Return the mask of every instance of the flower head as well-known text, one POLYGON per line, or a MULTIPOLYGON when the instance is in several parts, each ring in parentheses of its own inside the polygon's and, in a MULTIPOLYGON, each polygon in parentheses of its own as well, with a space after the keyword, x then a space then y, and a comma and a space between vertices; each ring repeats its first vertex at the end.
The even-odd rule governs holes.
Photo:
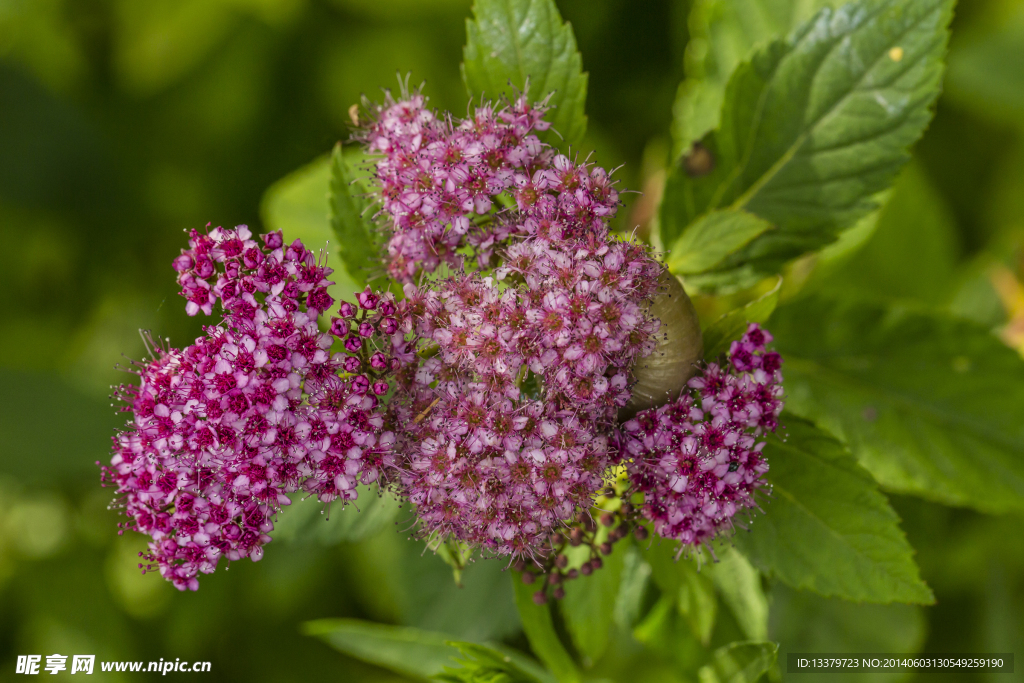
POLYGON ((286 248, 279 232, 265 235, 261 246, 244 225, 234 230, 214 229, 207 234, 191 233, 190 246, 174 263, 189 313, 210 312, 219 300, 224 314, 222 324, 205 328, 205 334, 185 349, 156 349, 154 360, 138 365, 139 384, 121 386, 118 393, 134 417, 128 428, 115 437, 115 454, 104 475, 117 490, 129 519, 125 527, 151 536, 149 559, 179 588, 196 589, 198 573, 212 573, 221 557, 260 559, 277 511, 291 502, 287 495, 302 488, 323 501, 354 499, 359 481, 373 481, 391 460, 393 436, 383 429, 382 409, 365 373, 342 379, 337 374, 342 366, 361 372, 364 362, 343 353, 331 354, 332 336, 321 332, 316 319, 334 303, 326 292, 330 270, 320 265, 298 240, 286 248))
POLYGON ((689 391, 670 404, 642 412, 622 426, 618 444, 631 459, 629 470, 632 489, 645 497, 640 511, 660 536, 679 540, 685 548, 709 544, 716 535, 731 529, 736 513, 756 507, 753 494, 765 485, 762 477, 769 467, 761 452, 766 442, 757 438, 774 429, 783 404, 779 354, 764 349, 772 336, 753 323, 741 339, 731 345, 726 368, 710 363, 701 375, 689 380, 689 391))

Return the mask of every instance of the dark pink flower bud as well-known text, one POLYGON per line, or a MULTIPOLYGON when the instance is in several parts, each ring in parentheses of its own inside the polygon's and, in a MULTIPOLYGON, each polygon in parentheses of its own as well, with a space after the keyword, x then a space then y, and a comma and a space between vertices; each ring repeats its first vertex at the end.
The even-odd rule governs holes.
POLYGON ((370 323, 364 322, 359 325, 358 330, 358 334, 362 337, 371 337, 374 333, 374 327, 370 323))
POLYGON ((263 240, 268 249, 274 250, 283 246, 283 236, 281 231, 275 231, 277 232, 268 233, 263 235, 263 240))
POLYGON ((263 260, 263 253, 257 248, 253 247, 246 250, 243 255, 243 262, 246 268, 254 269, 260 265, 263 260))
POLYGON ((390 316, 394 315, 397 309, 395 305, 392 301, 386 300, 381 302, 378 309, 382 315, 386 316, 390 316))
POLYGON ((358 372, 361 368, 362 362, 357 356, 349 356, 344 360, 343 367, 346 372, 351 374, 358 372))
POLYGON ((383 370, 387 368, 388 364, 386 356, 380 352, 375 352, 370 359, 370 363, 373 368, 377 370, 383 370))
POLYGON ((368 285, 363 292, 357 293, 356 297, 360 307, 367 310, 371 310, 375 308, 379 300, 379 296, 373 293, 368 285))
POLYGON ((348 322, 342 318, 334 317, 333 316, 330 331, 330 333, 337 338, 341 339, 347 336, 349 332, 348 322))
POLYGON ((193 260, 191 255, 187 253, 184 253, 175 259, 172 265, 175 271, 179 272, 179 273, 187 271, 193 267, 193 260))
POLYGON ((397 320, 394 318, 389 317, 383 319, 380 324, 380 331, 386 335, 392 335, 397 331, 399 326, 397 320))
POLYGON ((350 336, 345 340, 344 345, 346 349, 351 353, 355 353, 361 348, 362 344, 362 339, 356 336, 350 336))
POLYGON ((382 380, 381 380, 374 383, 372 387, 373 391, 377 396, 386 394, 389 389, 389 384, 382 380))
POLYGON ((214 273, 215 269, 213 261, 207 256, 197 256, 195 267, 196 275, 201 278, 208 278, 214 273))
POLYGON ((355 315, 356 309, 351 303, 347 302, 342 302, 339 307, 339 314, 344 318, 350 318, 355 315))

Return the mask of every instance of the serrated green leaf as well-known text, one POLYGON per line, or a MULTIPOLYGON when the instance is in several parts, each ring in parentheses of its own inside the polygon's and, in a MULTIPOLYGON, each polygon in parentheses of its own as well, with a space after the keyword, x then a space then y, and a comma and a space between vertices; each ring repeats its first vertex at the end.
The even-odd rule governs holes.
POLYGON ((360 289, 380 270, 379 248, 377 244, 377 230, 368 216, 369 202, 363 194, 362 189, 355 184, 355 178, 350 164, 343 155, 341 143, 337 143, 331 155, 330 200, 330 223, 337 240, 336 250, 344 263, 347 272, 360 289))
POLYGON ((765 323, 771 316, 777 305, 782 282, 781 276, 772 289, 757 299, 742 307, 725 314, 702 332, 705 348, 705 358, 710 361, 716 359, 728 350, 732 342, 740 338, 751 323, 765 323))
POLYGON ((528 84, 531 101, 539 101, 553 93, 547 103, 555 109, 547 116, 554 129, 562 138, 561 148, 578 145, 585 134, 587 121, 584 111, 588 76, 582 69, 582 61, 571 26, 563 21, 553 0, 476 0, 473 7, 474 19, 467 19, 467 41, 463 54, 462 75, 470 96, 494 99, 502 95, 513 98, 516 91, 523 92, 528 84))
POLYGON ((603 654, 608 644, 623 572, 624 560, 631 546, 628 542, 615 543, 613 552, 604 558, 602 568, 589 576, 581 576, 565 585, 565 597, 558 602, 568 631, 578 652, 594 662, 603 654))
POLYGON ((908 157, 907 148, 919 138, 931 117, 930 107, 938 95, 953 0, 861 0, 835 10, 825 9, 790 35, 757 51, 750 62, 737 67, 725 92, 720 128, 704 141, 715 163, 708 174, 692 177, 678 165, 667 180, 660 218, 662 244, 670 244, 699 216, 717 209, 744 209, 772 223, 776 229, 757 238, 722 264, 720 271, 752 269, 761 275, 777 272, 786 261, 835 241, 839 232, 875 207, 873 196, 888 185, 908 157))
POLYGON ((690 224, 671 247, 666 264, 671 273, 684 276, 703 273, 716 268, 729 256, 735 253, 772 227, 770 223, 750 213, 740 210, 711 211, 690 224))
POLYGON ((303 623, 303 632, 307 635, 317 637, 344 654, 418 680, 430 680, 442 673, 446 667, 455 664, 460 653, 458 648, 450 644, 448 638, 442 634, 413 628, 384 625, 353 619, 324 619, 303 623))
POLYGON ((686 558, 676 559, 677 549, 668 541, 654 542, 650 547, 643 550, 644 557, 651 566, 653 579, 663 593, 668 596, 673 596, 678 611, 684 618, 694 633, 705 645, 709 643, 714 626, 717 610, 717 604, 714 585, 708 572, 700 571, 693 560, 686 558))
POLYGON ((746 637, 754 641, 765 641, 768 637, 768 603, 762 587, 760 574, 741 553, 731 547, 726 547, 717 552, 717 562, 710 563, 706 568, 710 575, 715 586, 725 603, 729 608, 746 637))
POLYGON ((535 593, 544 587, 536 584, 525 585, 522 580, 522 573, 513 570, 511 574, 515 595, 516 603, 525 634, 535 655, 554 675, 560 683, 577 683, 582 680, 579 669, 562 644, 555 630, 549 604, 536 604, 533 598, 535 593))
POLYGON ((914 311, 903 307, 821 297, 796 300, 778 309, 770 322, 778 350, 783 354, 787 410, 814 420, 842 438, 865 468, 886 488, 942 502, 996 512, 1024 509, 1024 387, 1024 361, 981 325, 939 313, 914 311))
POLYGON ((779 434, 770 436, 763 452, 770 468, 766 478, 772 486, 771 496, 762 502, 766 514, 753 517, 750 533, 738 532, 734 542, 758 568, 794 587, 810 589, 823 595, 876 603, 903 602, 928 604, 934 600, 930 589, 920 580, 912 550, 899 526, 899 519, 867 471, 860 467, 840 442, 811 423, 784 413, 779 434))
POLYGON ((337 240, 333 233, 329 217, 330 208, 328 197, 331 179, 331 159, 324 156, 297 170, 273 184, 264 194, 261 204, 261 218, 268 231, 282 230, 288 244, 297 238, 315 253, 325 250, 327 254, 327 265, 335 271, 329 278, 336 283, 327 289, 334 299, 354 300, 354 293, 362 288, 347 272, 337 240))
POLYGON ((693 143, 718 126, 725 89, 730 77, 737 66, 750 58, 756 48, 783 37, 824 6, 837 7, 843 0, 696 0, 691 7, 689 18, 690 42, 687 49, 685 64, 686 78, 679 88, 673 110, 672 130, 676 157, 688 150, 693 143))
POLYGON ((542 680, 526 669, 514 658, 509 654, 484 645, 468 642, 452 641, 447 643, 460 651, 460 657, 457 665, 445 669, 435 680, 451 683, 541 683, 542 680))
POLYGON ((712 656, 712 662, 698 670, 698 682, 703 683, 754 683, 772 667, 777 657, 778 644, 768 642, 739 642, 717 649, 712 656))

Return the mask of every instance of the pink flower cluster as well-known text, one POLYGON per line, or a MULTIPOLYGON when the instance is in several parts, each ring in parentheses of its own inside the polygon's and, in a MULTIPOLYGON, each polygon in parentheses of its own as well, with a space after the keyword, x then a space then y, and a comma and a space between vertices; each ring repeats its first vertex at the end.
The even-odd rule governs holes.
POLYGON ((764 348, 773 338, 756 324, 751 324, 742 339, 732 344, 726 369, 710 363, 702 374, 688 381, 691 390, 670 404, 642 412, 622 426, 619 445, 630 459, 629 472, 633 490, 645 496, 640 511, 661 537, 680 540, 684 548, 708 544, 720 532, 731 529, 737 513, 757 506, 752 495, 764 484, 762 477, 769 468, 761 453, 765 443, 756 437, 775 429, 782 406, 781 356, 764 348))
POLYGON ((359 483, 380 482, 414 504, 422 533, 436 540, 453 540, 546 567, 555 579, 564 545, 592 544, 588 573, 642 517, 662 536, 698 547, 732 525, 736 513, 752 507, 766 467, 758 437, 776 427, 782 395, 779 355, 765 349, 772 337, 754 324, 730 349, 725 368, 710 363, 677 400, 618 425, 618 413, 631 400, 631 368, 653 350, 661 323, 649 313, 663 269, 643 245, 611 235, 607 226, 619 197, 604 169, 560 156, 533 133, 545 130, 544 111, 521 98, 503 109, 483 105, 466 121, 437 117, 418 93, 399 102, 390 97, 360 134, 370 151, 381 154, 375 170, 391 232, 386 266, 403 284, 403 301, 367 289, 341 305, 324 333, 317 322, 335 303, 327 290, 330 272, 298 241, 286 246, 280 232, 255 240, 246 226, 191 233, 190 246, 174 262, 189 316, 222 308, 223 320, 185 349, 156 349, 154 359, 138 366, 139 384, 118 389, 134 419, 114 440, 115 454, 103 477, 116 487, 130 520, 121 526, 151 536, 147 559, 180 589, 196 589, 199 574, 212 572, 221 558, 259 560, 277 514, 297 490, 328 502, 353 500, 359 483), (621 523, 600 542, 589 510, 614 466, 626 463, 630 485, 608 488, 625 503, 602 524, 621 523), (451 269, 447 277, 424 277, 443 263, 451 269))
POLYGON ((431 272, 442 263, 458 265, 457 249, 467 244, 474 249, 480 264, 486 264, 498 244, 527 227, 523 222, 506 220, 496 213, 495 197, 503 194, 523 212, 528 212, 537 220, 557 220, 579 232, 602 225, 601 218, 614 214, 619 198, 604 170, 575 164, 540 141, 533 131, 544 131, 551 125, 543 120, 544 106, 531 106, 524 95, 503 110, 487 104, 476 109, 472 117, 461 121, 439 116, 426 107, 426 98, 416 93, 397 102, 390 97, 372 113, 372 123, 360 135, 369 152, 382 154, 375 167, 384 211, 388 217, 392 234, 388 244, 390 274, 400 281, 410 281, 419 270, 431 272))
POLYGON ((221 557, 260 559, 277 511, 290 502, 287 494, 302 488, 325 502, 355 498, 357 482, 375 480, 392 461, 393 433, 383 430, 383 411, 377 396, 388 391, 388 383, 372 378, 398 361, 381 352, 369 353, 376 338, 386 339, 397 327, 394 302, 364 291, 358 320, 352 305, 342 306, 349 318, 335 319, 332 330, 342 337, 346 352, 330 353, 333 337, 318 330, 317 317, 334 303, 327 292, 329 269, 319 265, 299 241, 285 247, 280 233, 267 234, 259 245, 244 225, 234 230, 216 228, 205 235, 192 231, 189 248, 174 263, 189 313, 210 312, 218 299, 224 310, 224 324, 206 328, 205 335, 183 350, 157 350, 155 359, 139 367, 140 385, 120 387, 119 394, 135 417, 127 429, 115 437, 115 454, 104 475, 121 496, 130 521, 123 526, 151 536, 149 560, 180 589, 197 589, 197 573, 212 573, 221 557))
POLYGON ((614 213, 619 198, 603 169, 574 164, 528 133, 544 129, 541 109, 531 109, 524 98, 500 112, 488 106, 477 109, 474 118, 460 123, 438 120, 418 95, 401 102, 389 101, 366 134, 369 149, 385 154, 377 166, 386 211, 392 215, 391 272, 408 278, 421 266, 430 271, 443 253, 458 273, 419 288, 407 282, 402 310, 406 325, 427 357, 406 379, 403 398, 393 408, 400 431, 400 491, 414 503, 425 533, 464 541, 503 555, 534 556, 551 530, 588 510, 611 462, 610 438, 618 409, 629 401, 629 369, 635 359, 650 352, 659 323, 646 313, 662 269, 642 245, 612 238, 604 221, 614 213), (484 269, 496 247, 501 265, 490 274, 462 271, 454 250, 466 244, 476 250, 477 262, 484 269), (506 191, 515 200, 494 212, 491 197, 506 191), (488 214, 489 227, 471 230, 470 215, 488 214))

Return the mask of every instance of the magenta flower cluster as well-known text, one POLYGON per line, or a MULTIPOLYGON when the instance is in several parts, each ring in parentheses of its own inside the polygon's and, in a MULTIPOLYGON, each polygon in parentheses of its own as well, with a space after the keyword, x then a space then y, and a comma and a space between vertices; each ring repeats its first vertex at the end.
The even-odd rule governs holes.
POLYGON ((756 438, 775 429, 783 405, 779 354, 765 349, 773 337, 753 323, 742 338, 731 345, 726 368, 710 363, 702 374, 688 381, 690 390, 665 406, 645 411, 623 425, 620 434, 620 446, 630 458, 629 471, 633 491, 643 494, 642 514, 661 537, 679 540, 684 548, 708 545, 717 534, 731 530, 737 513, 756 507, 754 493, 765 484, 762 477, 769 467, 761 454, 765 441, 756 438))
POLYGON ((192 231, 189 248, 174 263, 189 313, 212 312, 214 303, 221 302, 225 318, 186 349, 156 350, 156 359, 139 367, 140 384, 122 386, 119 392, 133 414, 133 423, 115 438, 115 454, 104 476, 121 496, 129 521, 124 526, 151 536, 149 560, 180 589, 197 587, 197 574, 212 572, 221 557, 260 559, 277 511, 290 502, 287 494, 301 488, 325 502, 355 498, 357 482, 374 481, 392 461, 393 434, 383 429, 383 410, 377 395, 387 392, 387 383, 372 379, 376 369, 389 370, 394 359, 379 351, 369 354, 373 342, 397 328, 394 303, 365 292, 360 322, 350 309, 348 319, 336 319, 331 330, 343 337, 346 351, 330 354, 334 337, 319 330, 316 319, 334 304, 326 289, 330 270, 319 265, 299 241, 285 247, 280 232, 264 235, 262 245, 253 240, 247 227, 232 230, 217 228, 205 235, 192 231))
POLYGON ((373 121, 360 135, 369 152, 382 154, 374 170, 381 189, 382 208, 392 232, 388 245, 388 270, 397 280, 409 282, 418 271, 433 271, 442 263, 459 266, 458 248, 471 245, 481 266, 487 263, 495 247, 514 234, 522 234, 528 227, 545 234, 549 229, 545 221, 559 222, 560 228, 578 232, 603 226, 602 219, 614 213, 619 198, 604 169, 573 164, 565 155, 558 155, 533 133, 548 129, 543 107, 531 106, 524 95, 507 108, 497 109, 488 104, 477 108, 471 117, 461 121, 439 116, 427 107, 425 98, 419 92, 397 102, 389 94, 385 104, 372 112, 373 121), (535 223, 494 214, 498 195, 504 195, 535 223))
MULTIPOLYGON (((384 265, 402 285, 402 299, 367 289, 341 304, 322 332, 319 319, 334 307, 327 269, 298 240, 287 246, 279 232, 255 240, 245 226, 191 233, 190 246, 174 262, 189 316, 222 308, 222 321, 185 349, 161 349, 137 370, 140 382, 118 389, 134 419, 115 439, 115 455, 103 475, 116 489, 130 520, 122 526, 151 536, 148 560, 180 589, 196 589, 198 574, 212 572, 221 558, 259 560, 277 514, 295 492, 342 504, 357 497, 357 484, 376 482, 414 504, 419 531, 435 541, 455 541, 539 566, 556 567, 564 544, 590 543, 603 554, 636 523, 647 519, 658 534, 696 548, 732 527, 736 514, 751 508, 767 467, 758 436, 775 428, 781 406, 781 357, 765 348, 772 338, 755 324, 730 348, 727 365, 708 364, 674 402, 619 424, 619 414, 631 398, 632 367, 654 349, 661 323, 649 313, 664 269, 641 243, 613 236, 608 227, 619 197, 605 170, 558 154, 534 134, 545 130, 544 109, 521 99, 500 109, 484 104, 463 121, 433 113, 419 93, 377 107, 359 137, 379 158, 374 166, 388 242, 384 265), (621 525, 598 541, 590 509, 601 490, 622 497, 621 525), (630 475, 628 488, 606 488, 620 464, 630 475)), ((585 569, 602 566, 596 554, 585 569)))
POLYGON ((391 230, 389 271, 404 278, 447 261, 457 274, 419 288, 407 282, 403 307, 409 331, 429 355, 408 378, 404 419, 397 419, 401 458, 400 491, 414 503, 424 532, 482 547, 500 555, 533 556, 553 529, 587 511, 613 460, 609 443, 618 410, 629 401, 629 370, 635 359, 650 352, 659 322, 646 313, 662 269, 641 244, 613 238, 605 221, 614 214, 619 198, 604 169, 574 163, 542 142, 531 131, 545 129, 542 108, 531 108, 523 97, 505 109, 482 106, 466 121, 443 120, 425 108, 424 98, 418 95, 380 108, 364 136, 370 148, 384 155, 375 165, 391 230), (481 270, 466 273, 454 251, 467 246, 481 270), (498 268, 485 270, 495 255, 498 268), (493 198, 504 193, 504 204, 493 198))

